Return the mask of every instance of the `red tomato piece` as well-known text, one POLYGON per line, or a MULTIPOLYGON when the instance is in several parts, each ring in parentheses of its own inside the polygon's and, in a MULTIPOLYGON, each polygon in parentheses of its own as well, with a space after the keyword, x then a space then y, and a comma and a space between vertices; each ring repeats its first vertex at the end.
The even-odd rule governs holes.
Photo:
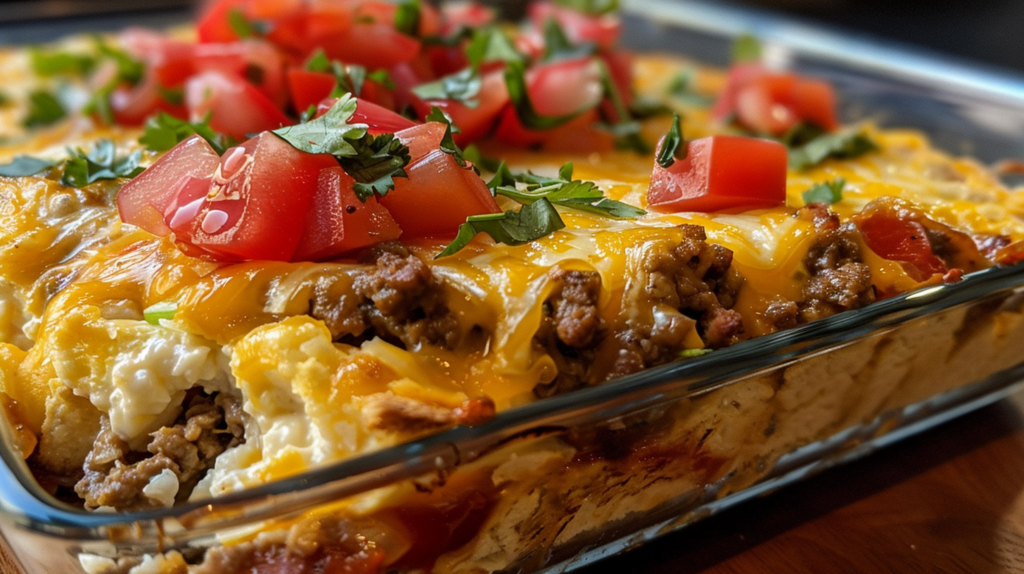
POLYGON ((166 100, 160 92, 153 77, 148 75, 141 83, 134 87, 120 86, 111 93, 109 101, 114 120, 118 125, 133 126, 142 125, 148 117, 159 112, 164 112, 179 118, 184 118, 188 115, 185 107, 179 104, 172 104, 166 100))
POLYGON ((302 236, 317 187, 320 170, 338 165, 332 156, 309 154, 299 151, 277 136, 265 132, 241 145, 226 151, 209 179, 210 183, 204 194, 201 185, 186 186, 179 193, 177 200, 164 214, 166 226, 175 233, 176 241, 204 251, 221 260, 270 260, 287 261, 291 259, 302 236))
POLYGON ((836 97, 834 89, 826 82, 789 73, 769 73, 757 64, 740 64, 731 70, 726 88, 713 109, 713 115, 721 120, 734 115, 739 123, 750 130, 780 136, 801 122, 812 123, 828 131, 835 130, 839 124, 836 112, 836 97))
MULTIPOLYGON (((376 135, 387 133, 393 133, 416 126, 415 122, 390 110, 356 97, 357 103, 356 109, 348 123, 353 124, 362 123, 367 125, 369 134, 376 135)), ((328 98, 321 101, 317 108, 316 117, 322 116, 337 102, 337 98, 328 98)))
POLYGON ((409 178, 395 178, 395 189, 381 199, 381 204, 385 206, 403 231, 403 238, 438 237, 449 237, 456 234, 459 226, 471 215, 501 212, 485 183, 470 167, 460 167, 453 157, 438 148, 447 126, 441 123, 431 122, 401 131, 396 134, 410 149, 411 160, 406 169, 409 178))
POLYGON ((432 107, 436 107, 447 113, 462 132, 454 135, 455 142, 461 146, 467 145, 486 136, 494 126, 500 113, 508 105, 509 97, 502 70, 484 74, 477 105, 470 107, 460 102, 452 100, 420 100, 415 103, 415 108, 419 117, 424 119, 430 112, 432 107))
POLYGON ((590 15, 546 1, 533 3, 529 6, 528 13, 530 19, 536 29, 543 30, 547 21, 552 18, 562 27, 570 41, 574 43, 592 43, 604 50, 608 50, 614 47, 621 34, 621 21, 614 15, 590 15))
POLYGON ((785 203, 787 160, 786 146, 773 141, 737 136, 713 136, 687 142, 687 158, 677 160, 666 169, 655 161, 651 184, 647 196, 649 208, 662 212, 697 211, 701 212, 768 207, 785 203))
POLYGON ((394 30, 393 21, 381 22, 361 22, 357 20, 339 41, 331 42, 323 45, 326 55, 349 64, 361 65, 373 70, 382 68, 386 69, 411 60, 419 54, 421 45, 419 41, 394 30))
POLYGON ((495 11, 478 2, 471 1, 469 2, 446 2, 441 5, 441 20, 440 35, 444 37, 450 36, 461 28, 474 28, 486 26, 495 20, 495 11))
POLYGON ((338 166, 325 169, 320 172, 317 190, 312 202, 306 227, 293 257, 292 261, 313 261, 329 259, 386 241, 397 239, 403 233, 388 211, 378 201, 376 197, 369 198, 365 203, 359 200, 352 189, 356 181, 338 166))
POLYGON ((298 68, 287 70, 287 81, 292 103, 296 111, 300 113, 308 109, 310 105, 316 105, 329 96, 337 84, 334 74, 323 72, 315 72, 298 68))
POLYGON ((139 28, 129 28, 120 34, 120 40, 127 52, 147 64, 147 75, 155 75, 156 81, 160 86, 173 88, 181 86, 186 79, 195 73, 194 60, 196 45, 172 39, 158 32, 139 28))
POLYGON ((185 101, 192 121, 201 121, 210 113, 210 125, 214 130, 232 135, 237 138, 243 138, 248 134, 274 129, 293 123, 283 112, 258 89, 242 79, 217 71, 208 71, 190 78, 185 85, 185 101))
POLYGON ((116 198, 119 214, 123 221, 140 227, 156 235, 168 235, 171 231, 165 223, 165 214, 177 200, 181 190, 181 181, 187 178, 207 178, 207 189, 209 185, 208 179, 220 163, 220 157, 202 137, 192 136, 171 149, 149 168, 121 188, 116 198))
POLYGON ((246 41, 221 44, 202 44, 195 47, 194 69, 196 73, 215 71, 244 80, 257 88, 278 107, 283 107, 287 96, 284 75, 284 63, 280 55, 273 46, 263 40, 244 40, 246 41))
POLYGON ((212 3, 210 7, 199 19, 197 26, 197 33, 199 41, 203 43, 236 41, 238 38, 230 24, 229 15, 232 11, 242 9, 247 0, 219 0, 212 3))
POLYGON ((935 274, 944 274, 949 270, 944 262, 934 254, 925 227, 917 222, 887 215, 885 212, 877 212, 857 221, 857 225, 870 249, 884 259, 900 262, 908 274, 917 281, 923 281, 935 274))

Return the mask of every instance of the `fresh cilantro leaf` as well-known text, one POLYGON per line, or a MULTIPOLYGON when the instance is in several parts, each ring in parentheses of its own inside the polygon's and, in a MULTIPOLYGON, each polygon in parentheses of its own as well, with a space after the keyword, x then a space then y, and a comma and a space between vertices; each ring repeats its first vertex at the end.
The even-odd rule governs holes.
POLYGON ((52 125, 66 116, 67 112, 62 104, 54 93, 44 90, 36 90, 29 93, 28 106, 28 112, 26 116, 23 120, 23 125, 27 127, 34 127, 52 125))
POLYGON ((838 178, 834 180, 816 184, 801 194, 805 204, 817 202, 832 204, 837 203, 842 200, 842 194, 846 181, 842 178, 838 178))
POLYGON ((475 144, 471 144, 464 149, 462 154, 465 160, 486 171, 494 173, 504 163, 499 159, 483 155, 479 150, 475 144))
POLYGON ((544 51, 542 59, 546 61, 568 60, 591 56, 597 51, 597 46, 592 43, 573 44, 561 26, 555 18, 549 17, 544 24, 543 31, 544 51))
POLYGON ((472 66, 479 68, 484 64, 494 62, 525 62, 526 58, 517 50, 506 34, 496 27, 488 27, 470 31, 471 36, 470 41, 466 48, 466 54, 472 66))
POLYGON ((557 4, 590 15, 601 15, 616 11, 619 7, 619 0, 555 0, 557 4))
POLYGON ((629 110, 624 104, 624 100, 605 62, 598 62, 602 83, 605 94, 611 103, 614 114, 605 116, 609 121, 598 126, 610 133, 615 137, 616 148, 635 151, 640 154, 649 154, 652 148, 641 136, 641 124, 634 120, 629 110))
POLYGON ((69 159, 64 163, 64 173, 60 183, 73 187, 82 187, 102 179, 114 179, 120 177, 133 178, 145 169, 139 165, 141 158, 141 150, 136 150, 127 156, 119 158, 115 156, 116 148, 112 141, 103 139, 95 142, 88 153, 84 153, 80 150, 71 150, 69 159))
POLYGON ((96 37, 95 40, 98 51, 104 57, 114 61, 118 69, 117 77, 110 83, 115 84, 123 82, 135 85, 139 83, 145 74, 145 67, 144 63, 136 59, 124 51, 120 49, 108 45, 102 38, 96 37))
POLYGON ((759 61, 762 56, 762 42, 756 37, 748 33, 737 38, 732 47, 732 58, 734 62, 752 62, 759 61))
POLYGON ((709 107, 714 103, 715 98, 711 96, 697 92, 694 88, 694 70, 687 69, 680 72, 672 78, 666 86, 666 93, 673 98, 682 102, 682 103, 696 107, 709 107))
POLYGON ((234 146, 237 142, 229 136, 214 131, 208 124, 208 120, 197 122, 190 122, 176 118, 166 113, 161 112, 160 114, 147 119, 143 134, 138 141, 152 151, 166 151, 193 135, 197 135, 205 139, 218 154, 223 154, 227 148, 234 146))
POLYGON ((240 9, 233 9, 228 12, 228 22, 232 30, 239 39, 255 38, 265 36, 269 30, 266 23, 261 21, 248 19, 240 9))
POLYGON ((645 211, 615 200, 605 198, 602 191, 594 182, 573 180, 573 164, 570 162, 563 165, 556 178, 542 176, 528 172, 515 175, 503 162, 497 169, 494 176, 488 184, 494 194, 504 196, 523 204, 530 205, 542 199, 556 205, 618 219, 630 219, 646 215, 645 211))
POLYGON ((445 76, 434 81, 421 84, 413 88, 412 92, 420 98, 426 100, 444 99, 457 101, 471 108, 475 108, 479 103, 478 97, 482 86, 482 80, 478 70, 474 66, 469 66, 461 71, 445 76))
POLYGON ((854 131, 845 131, 822 135, 801 146, 790 149, 789 156, 789 168, 794 169, 806 169, 819 164, 829 158, 849 159, 857 157, 878 149, 877 144, 863 133, 854 131))
POLYGON ((452 122, 451 117, 441 109, 435 106, 425 118, 429 122, 438 122, 446 124, 446 130, 439 144, 439 150, 452 156, 460 167, 467 167, 467 162, 460 147, 456 144, 452 134, 461 132, 452 122))
POLYGON ((180 105, 184 104, 184 90, 181 88, 168 88, 161 86, 157 86, 157 92, 163 100, 172 105, 180 105))
POLYGON ((21 155, 15 157, 10 163, 6 164, 0 165, 0 176, 13 177, 22 177, 35 175, 47 169, 54 167, 56 163, 48 160, 27 156, 21 155))
POLYGON ((485 233, 497 242, 513 246, 525 244, 548 235, 565 227, 556 209, 548 200, 541 198, 533 203, 524 206, 517 211, 509 210, 502 214, 490 214, 469 216, 464 224, 460 225, 457 236, 435 259, 451 255, 462 249, 478 234, 485 233))
POLYGON ((687 152, 687 145, 682 135, 680 115, 675 114, 671 128, 665 137, 661 148, 656 158, 657 163, 663 168, 667 168, 674 164, 676 159, 685 159, 687 152))
POLYGON ((659 116, 668 115, 673 113, 671 109, 659 100, 641 95, 634 97, 629 107, 630 114, 633 118, 641 120, 659 116))
POLYGON ((29 51, 31 67, 36 74, 42 76, 69 75, 86 76, 95 69, 97 63, 95 57, 89 55, 66 52, 45 52, 35 49, 29 51))
POLYGON ((420 0, 401 0, 398 5, 395 14, 394 26, 397 31, 408 36, 417 37, 421 19, 421 5, 420 0))
POLYGON ((453 133, 461 133, 461 130, 454 124, 450 115, 440 108, 436 106, 432 106, 430 111, 424 119, 427 122, 439 122, 448 124, 451 128, 453 133))
POLYGON ((304 70, 315 72, 328 72, 331 68, 331 62, 322 48, 317 48, 315 52, 308 58, 304 66, 304 70))
POLYGON ((299 150, 314 154, 323 153, 346 157, 353 157, 359 154, 353 145, 367 133, 367 124, 348 124, 356 109, 356 99, 350 94, 343 94, 327 113, 308 122, 273 130, 273 132, 299 150))
POLYGON ((353 189, 359 199, 364 202, 375 194, 382 197, 394 188, 393 177, 408 177, 404 169, 411 159, 408 147, 392 134, 381 134, 375 137, 368 134, 354 142, 356 154, 348 157, 336 157, 343 168, 357 182, 353 189))
POLYGON ((811 141, 828 133, 822 128, 816 124, 805 122, 799 122, 785 133, 780 139, 781 143, 790 148, 801 146, 811 141))
POLYGON ((153 325, 159 325, 161 320, 173 320, 178 308, 177 302, 160 302, 146 308, 143 312, 143 316, 145 321, 153 325))
POLYGON ((513 106, 520 121, 527 129, 538 130, 546 130, 558 127, 574 119, 587 110, 581 110, 577 112, 559 116, 543 116, 537 112, 529 96, 525 76, 525 68, 523 63, 514 61, 507 63, 505 74, 506 86, 513 106))

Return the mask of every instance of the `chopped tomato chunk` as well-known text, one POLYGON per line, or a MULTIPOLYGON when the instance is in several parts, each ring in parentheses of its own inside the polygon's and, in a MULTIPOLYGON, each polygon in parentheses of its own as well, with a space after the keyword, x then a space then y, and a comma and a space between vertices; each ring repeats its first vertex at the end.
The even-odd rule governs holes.
POLYGON ((552 2, 545 1, 532 3, 528 9, 530 19, 536 29, 543 30, 547 20, 554 19, 564 30, 570 41, 574 43, 592 43, 605 50, 611 49, 616 44, 621 33, 621 22, 617 17, 609 15, 590 15, 566 7, 560 6, 552 2))
POLYGON ((429 114, 432 107, 436 107, 447 113, 462 132, 453 136, 457 144, 466 145, 482 138, 487 135, 495 124, 501 112, 508 103, 509 97, 502 71, 496 71, 483 75, 481 90, 475 107, 471 107, 461 102, 452 100, 421 100, 414 103, 419 118, 424 118, 429 114))
POLYGON ((269 130, 293 123, 283 112, 258 89, 242 79, 217 71, 208 71, 190 78, 185 85, 185 101, 192 121, 200 121, 210 115, 210 125, 214 130, 232 135, 237 138, 243 138, 248 134, 269 130))
POLYGON ((300 113, 308 109, 310 105, 316 105, 325 99, 329 97, 337 83, 335 76, 331 73, 317 72, 301 69, 289 69, 287 73, 287 81, 292 103, 296 111, 300 113))
POLYGON ((374 197, 370 197, 365 203, 358 199, 353 189, 355 182, 341 167, 330 167, 320 172, 316 194, 313 199, 306 228, 292 259, 296 261, 312 261, 328 259, 382 242, 397 239, 403 233, 388 211, 374 197))
POLYGON ((647 197, 650 208, 660 212, 737 210, 768 207, 785 203, 787 152, 783 145, 773 141, 737 136, 713 136, 687 142, 687 156, 683 159, 676 159, 667 169, 655 162, 651 183, 647 197))
MULTIPOLYGON (((374 135, 397 132, 409 128, 414 127, 416 123, 390 110, 357 97, 357 107, 348 123, 352 124, 363 123, 368 125, 368 132, 374 135)), ((316 116, 318 117, 326 113, 337 102, 337 98, 327 98, 320 102, 317 108, 316 116)))
POLYGON ((453 156, 440 150, 439 145, 447 126, 441 123, 431 122, 395 133, 410 149, 411 162, 406 168, 408 178, 395 178, 395 189, 382 198, 381 202, 389 211, 403 231, 402 238, 446 237, 455 235, 460 225, 471 215, 501 212, 485 183, 471 168, 459 166, 453 156))
POLYGON ((836 97, 834 89, 826 82, 789 73, 772 73, 755 64, 741 64, 734 67, 730 72, 728 84, 715 106, 713 113, 720 121, 734 115, 737 122, 748 129, 780 137, 801 122, 813 124, 827 131, 835 130, 839 124, 836 112, 836 97))
POLYGON ((883 212, 876 212, 865 218, 859 220, 857 224, 869 248, 882 258, 900 263, 911 277, 918 281, 923 281, 937 273, 942 274, 948 271, 945 263, 934 254, 925 227, 918 222, 889 216, 883 212))

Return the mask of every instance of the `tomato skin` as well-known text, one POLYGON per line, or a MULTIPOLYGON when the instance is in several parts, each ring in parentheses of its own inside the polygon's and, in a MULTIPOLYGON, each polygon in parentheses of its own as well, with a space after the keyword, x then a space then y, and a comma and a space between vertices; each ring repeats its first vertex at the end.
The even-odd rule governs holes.
POLYGON ((303 69, 293 68, 286 71, 286 76, 292 103, 295 110, 300 113, 306 111, 310 105, 316 105, 329 96, 337 83, 335 76, 331 73, 321 72, 315 72, 303 69))
POLYGON ((532 3, 528 9, 529 18, 537 30, 543 30, 548 19, 554 19, 564 30, 570 41, 577 44, 588 42, 593 43, 603 50, 609 50, 615 46, 621 34, 621 23, 617 17, 609 15, 602 15, 594 16, 582 13, 575 10, 557 5, 552 2, 545 1, 532 3))
POLYGON ((455 235, 468 216, 489 213, 502 213, 483 180, 470 168, 460 167, 453 157, 438 148, 447 126, 437 122, 430 122, 395 133, 410 149, 411 160, 406 169, 409 178, 395 178, 395 189, 381 199, 381 204, 385 206, 403 231, 403 239, 427 237, 449 237, 455 235))
POLYGON ((166 101, 160 93, 153 78, 149 76, 136 86, 132 87, 125 85, 114 89, 110 96, 109 101, 115 124, 129 126, 141 126, 148 117, 159 112, 165 112, 177 118, 184 118, 188 116, 186 109, 181 105, 172 104, 166 101))
POLYGON ((285 83, 284 62, 275 48, 266 42, 259 40, 246 40, 225 44, 200 44, 195 47, 194 69, 196 73, 211 71, 218 71, 226 75, 231 75, 243 80, 257 88, 278 107, 283 107, 287 96, 285 83))
POLYGON ((721 121, 734 116, 737 122, 744 127, 753 131, 780 137, 801 122, 811 123, 827 131, 833 131, 839 127, 836 110, 837 100, 834 88, 827 82, 790 73, 769 73, 760 64, 739 64, 730 69, 727 85, 712 111, 712 116, 721 121))
POLYGON ((121 219, 125 222, 138 226, 156 235, 168 235, 171 231, 165 222, 165 213, 176 201, 180 191, 179 182, 185 177, 208 178, 220 163, 220 157, 202 137, 194 136, 185 140, 170 150, 148 169, 122 187, 117 196, 116 201, 121 219))
POLYGON ((460 102, 452 100, 419 100, 413 104, 418 116, 423 120, 430 112, 432 107, 437 107, 448 114, 461 131, 453 136, 458 145, 463 146, 483 138, 491 131, 503 109, 508 105, 509 97, 502 71, 496 71, 485 74, 482 79, 482 85, 476 107, 470 107, 460 102))
POLYGON ((200 17, 197 26, 197 33, 199 42, 204 43, 237 41, 238 37, 230 25, 228 15, 234 10, 242 9, 246 0, 218 0, 200 17))
POLYGON ((687 142, 687 158, 677 160, 667 169, 655 162, 647 197, 649 208, 661 212, 695 211, 700 212, 771 207, 785 202, 787 159, 786 147, 773 141, 737 136, 713 136, 687 142))
POLYGON ((371 70, 389 68, 411 60, 419 54, 421 45, 419 41, 395 30, 390 20, 386 23, 369 23, 357 22, 352 25, 342 40, 323 45, 328 57, 350 64, 356 64, 364 66, 371 70))
POLYGON ((448 37, 463 27, 473 28, 486 26, 495 20, 495 12, 491 9, 476 1, 468 2, 446 2, 441 5, 441 17, 440 36, 448 37))
POLYGON ((208 71, 190 78, 185 85, 185 100, 191 121, 201 121, 210 113, 210 125, 212 129, 242 139, 248 134, 276 129, 284 125, 289 125, 293 122, 271 101, 257 88, 239 78, 217 71, 208 71))
MULTIPOLYGON (((388 109, 360 98, 356 98, 357 103, 356 109, 348 123, 352 124, 365 123, 368 127, 367 132, 374 135, 393 133, 416 126, 415 122, 388 109)), ((323 116, 337 102, 337 98, 327 98, 319 102, 315 117, 323 116)))
POLYGON ((203 250, 224 261, 259 260, 287 261, 291 259, 302 236, 317 187, 320 170, 338 165, 332 156, 309 154, 299 151, 274 134, 266 132, 226 152, 212 178, 209 193, 194 210, 180 216, 183 205, 165 214, 165 220, 179 242, 203 250), (226 166, 239 147, 243 153, 233 169, 226 166), (220 191, 215 187, 220 181, 220 191))
POLYGON ((900 262, 906 272, 917 281, 923 281, 935 274, 944 274, 948 269, 942 260, 935 256, 924 226, 915 221, 888 216, 884 213, 876 213, 858 221, 857 225, 870 249, 884 259, 900 262))
POLYGON ((147 74, 155 75, 156 81, 160 86, 171 88, 180 87, 187 78, 195 73, 194 59, 196 45, 172 39, 158 32, 141 28, 128 28, 119 35, 120 41, 128 53, 147 64, 147 74))
POLYGON ((359 200, 352 189, 356 181, 339 166, 324 169, 320 172, 316 194, 313 199, 306 227, 293 256, 292 261, 315 261, 329 259, 386 241, 398 239, 402 231, 387 210, 378 201, 376 197, 369 198, 365 203, 359 200))

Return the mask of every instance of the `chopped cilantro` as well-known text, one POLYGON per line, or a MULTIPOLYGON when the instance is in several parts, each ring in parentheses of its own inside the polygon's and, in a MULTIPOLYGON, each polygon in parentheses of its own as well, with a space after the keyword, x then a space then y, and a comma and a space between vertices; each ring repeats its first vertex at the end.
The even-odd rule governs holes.
POLYGON ((197 135, 205 139, 218 154, 223 154, 225 150, 237 143, 233 138, 215 131, 208 125, 208 121, 190 122, 176 118, 166 113, 161 113, 146 120, 144 135, 139 138, 139 142, 152 151, 166 151, 193 135, 197 135))
POLYGON ((534 202, 523 206, 518 211, 510 210, 502 214, 489 214, 469 216, 464 224, 460 225, 456 238, 441 252, 434 258, 439 258, 451 255, 462 249, 480 233, 485 233, 497 242, 512 246, 521 245, 549 235, 565 226, 554 206, 545 198, 541 198, 534 202))
POLYGON ((62 104, 54 93, 44 90, 34 90, 29 94, 28 103, 28 112, 26 116, 23 120, 23 124, 27 127, 34 127, 52 125, 66 116, 67 112, 62 104))
POLYGON ((69 150, 70 156, 64 165, 64 173, 61 180, 62 184, 73 187, 82 187, 102 179, 113 179, 121 177, 133 178, 145 169, 139 165, 141 158, 141 150, 136 150, 127 156, 118 158, 115 154, 116 150, 114 143, 110 140, 102 139, 95 142, 87 154, 79 150, 69 150))
POLYGON ((57 163, 48 160, 27 156, 21 155, 15 157, 10 163, 6 164, 0 165, 0 176, 11 177, 22 177, 35 175, 47 169, 54 167, 57 163))
POLYGON ((145 67, 144 63, 136 59, 124 51, 109 45, 100 38, 98 36, 95 40, 99 53, 104 57, 114 61, 117 67, 118 73, 113 83, 119 83, 123 82, 135 85, 139 83, 145 74, 145 67))
POLYGON ((691 68, 681 71, 672 78, 666 86, 666 93, 675 99, 680 101, 685 104, 697 107, 708 107, 716 100, 711 96, 697 92, 694 88, 694 72, 691 68))
POLYGON ((526 58, 517 50, 506 34, 496 27, 487 27, 471 31, 471 39, 466 48, 466 54, 472 66, 478 67, 484 64, 494 62, 525 62, 526 58))
POLYGON ((350 157, 336 157, 343 168, 357 182, 353 188, 358 198, 364 202, 375 194, 382 197, 395 187, 393 177, 408 177, 404 169, 411 159, 408 147, 392 134, 382 134, 375 136, 367 135, 355 141, 357 154, 350 157))
POLYGON ((673 113, 671 109, 659 100, 641 95, 636 95, 628 108, 632 117, 636 119, 645 119, 665 115, 669 115, 673 113))
POLYGON ((357 154, 354 143, 367 134, 367 124, 348 124, 356 109, 356 99, 350 94, 343 94, 326 114, 305 123, 285 127, 272 131, 296 148, 307 153, 323 153, 339 156, 353 156, 357 154))
POLYGON ((512 61, 507 63, 505 74, 506 86, 513 106, 519 119, 527 129, 538 130, 548 130, 562 125, 578 117, 584 110, 560 116, 543 116, 537 112, 530 98, 525 77, 525 65, 521 62, 512 61))
POLYGON ((502 164, 502 161, 496 158, 484 156, 474 144, 471 144, 463 150, 462 154, 465 160, 487 171, 492 172, 497 171, 502 164))
POLYGON ((600 188, 593 182, 573 179, 573 163, 563 164, 556 178, 537 175, 529 172, 516 174, 510 171, 504 163, 500 164, 488 186, 495 195, 501 195, 527 205, 543 199, 556 205, 618 219, 631 219, 645 215, 645 211, 622 202, 605 198, 600 188))
POLYGON ((657 163, 663 168, 668 168, 673 165, 676 159, 685 159, 687 152, 687 145, 682 135, 680 115, 674 114, 672 126, 667 134, 656 158, 657 163))
POLYGON ((239 39, 255 38, 265 36, 268 31, 266 23, 256 20, 249 20, 241 10, 236 8, 228 12, 228 22, 232 30, 239 39))
POLYGON ((304 65, 304 70, 315 72, 328 72, 331 68, 331 62, 322 48, 317 48, 315 52, 309 57, 304 65))
POLYGON ((401 0, 397 6, 395 14, 394 26, 397 31, 408 36, 417 37, 421 19, 421 5, 420 0, 401 0))
POLYGON ((478 97, 482 86, 482 79, 477 69, 473 66, 469 66, 461 71, 445 76, 434 81, 421 84, 413 88, 412 92, 421 99, 428 100, 446 99, 457 101, 471 108, 475 108, 479 103, 478 97))
POLYGON ((732 46, 732 58, 734 62, 750 62, 759 61, 762 56, 763 47, 761 42, 757 37, 750 34, 745 34, 737 38, 732 46))
POLYGON ((624 105, 624 100, 607 66, 603 62, 599 61, 602 84, 605 94, 611 103, 614 112, 611 116, 604 114, 608 121, 598 126, 612 134, 615 138, 616 148, 631 150, 641 154, 649 154, 652 148, 641 136, 641 124, 633 118, 630 109, 624 105))
POLYGON ((822 135, 801 146, 791 148, 789 154, 789 168, 794 169, 806 169, 819 164, 829 158, 849 159, 857 157, 878 149, 878 145, 864 133, 853 131, 844 131, 842 132, 830 133, 822 135))
POLYGON ((95 69, 97 62, 95 56, 65 52, 45 52, 33 48, 29 53, 31 67, 36 74, 42 76, 69 75, 86 76, 95 69))
POLYGON ((831 204, 835 204, 842 200, 842 194, 846 181, 842 177, 831 181, 818 183, 802 193, 802 197, 805 204, 817 202, 831 204))
POLYGON ((593 55, 597 50, 597 46, 592 43, 573 44, 556 19, 552 17, 546 20, 543 28, 544 52, 542 59, 548 61, 569 60, 593 55))

